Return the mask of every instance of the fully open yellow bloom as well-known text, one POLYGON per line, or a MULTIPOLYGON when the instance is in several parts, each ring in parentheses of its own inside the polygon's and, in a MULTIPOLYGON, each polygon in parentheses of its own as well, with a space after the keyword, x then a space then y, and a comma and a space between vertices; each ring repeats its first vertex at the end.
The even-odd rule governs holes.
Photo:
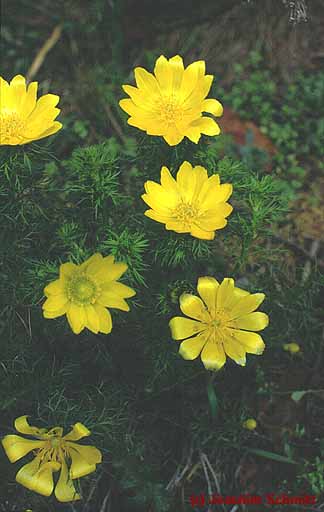
POLYGON ((214 239, 216 230, 224 228, 227 223, 226 217, 230 215, 233 209, 231 205, 226 202, 232 193, 232 184, 221 184, 218 174, 208 177, 206 169, 200 166, 192 167, 189 162, 185 162, 180 166, 175 180, 172 176, 166 166, 161 168, 161 185, 149 180, 144 184, 146 193, 140 197, 152 208, 145 211, 145 215, 158 222, 165 224, 167 230, 172 230, 181 233, 188 233, 197 238, 208 240, 214 239))
POLYGON ((222 116, 223 108, 220 102, 215 99, 206 99, 213 80, 213 75, 205 75, 205 61, 197 61, 191 64, 185 70, 182 58, 178 55, 167 60, 163 55, 157 59, 154 70, 154 75, 139 66, 134 70, 137 87, 127 85, 123 86, 124 91, 129 95, 131 99, 122 99, 119 103, 122 109, 131 116, 127 123, 145 131, 148 135, 163 136, 164 140, 171 146, 176 145, 182 141, 185 136, 195 143, 199 141, 201 134, 213 136, 220 134, 220 129, 217 123, 210 117, 203 117, 201 113, 206 112, 216 116, 222 116))
POLYGON ((50 283, 44 290, 47 299, 43 305, 43 313, 45 318, 55 318, 66 314, 69 323, 74 333, 78 334, 86 327, 94 333, 102 332, 106 334, 111 332, 112 326, 112 318, 107 307, 119 309, 125 311, 129 311, 129 307, 125 299, 133 296, 137 293, 131 288, 117 281, 128 268, 125 263, 114 263, 114 256, 103 257, 100 253, 96 253, 80 265, 69 262, 61 265, 59 279, 50 283))
POLYGON ((26 82, 24 76, 18 75, 11 80, 10 84, 0 77, 0 145, 19 145, 29 143, 35 140, 41 139, 57 132, 63 126, 60 122, 54 121, 60 111, 56 106, 59 100, 59 96, 52 94, 48 94, 41 96, 37 101, 37 91, 38 83, 34 82, 30 83, 26 91, 26 82))
POLYGON ((234 286, 233 278, 225 278, 220 285, 214 277, 199 277, 197 288, 200 298, 190 294, 182 294, 180 298, 180 307, 182 312, 191 318, 173 317, 169 323, 173 339, 178 340, 183 340, 180 346, 179 352, 184 359, 193 360, 201 353, 201 359, 206 369, 213 370, 218 370, 225 364, 226 355, 242 366, 246 364, 246 353, 261 354, 265 347, 262 337, 253 331, 263 330, 268 324, 268 316, 264 313, 255 311, 265 298, 263 293, 252 294, 234 286))
POLYGON ((79 445, 75 441, 92 434, 82 423, 76 423, 68 434, 63 437, 63 428, 55 427, 49 430, 28 425, 27 416, 21 416, 15 420, 15 429, 22 434, 29 435, 38 440, 33 440, 14 435, 7 435, 2 440, 3 447, 11 463, 18 461, 27 454, 33 451, 35 458, 20 469, 16 476, 16 481, 28 489, 45 496, 50 496, 54 490, 53 472, 61 471, 55 489, 55 497, 61 502, 77 501, 80 497, 75 488, 72 480, 88 475, 96 470, 96 464, 100 463, 102 459, 101 451, 92 446, 79 445))

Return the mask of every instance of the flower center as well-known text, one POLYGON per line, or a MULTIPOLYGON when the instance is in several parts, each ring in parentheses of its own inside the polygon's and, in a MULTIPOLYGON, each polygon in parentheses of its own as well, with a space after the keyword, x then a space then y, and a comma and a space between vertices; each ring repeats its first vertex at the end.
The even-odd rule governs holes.
POLYGON ((216 339, 221 342, 224 336, 224 330, 225 330, 230 319, 230 315, 224 310, 216 310, 213 320, 209 323, 210 328, 214 331, 216 339))
POLYGON ((176 99, 174 95, 170 95, 172 96, 164 97, 159 105, 160 115, 163 121, 168 122, 166 123, 171 124, 182 119, 182 110, 179 106, 176 99))
POLYGON ((184 223, 185 224, 190 225, 194 219, 198 217, 198 211, 196 207, 190 203, 186 203, 182 201, 177 206, 173 211, 172 214, 176 219, 184 223))
POLYGON ((20 134, 23 129, 25 125, 25 121, 21 118, 17 112, 6 109, 2 109, 0 116, 0 140, 2 144, 10 143, 12 138, 15 137, 21 138, 20 134))
POLYGON ((99 289, 96 285, 90 278, 83 274, 79 274, 72 278, 68 285, 67 294, 70 300, 80 305, 94 304, 98 295, 99 289))

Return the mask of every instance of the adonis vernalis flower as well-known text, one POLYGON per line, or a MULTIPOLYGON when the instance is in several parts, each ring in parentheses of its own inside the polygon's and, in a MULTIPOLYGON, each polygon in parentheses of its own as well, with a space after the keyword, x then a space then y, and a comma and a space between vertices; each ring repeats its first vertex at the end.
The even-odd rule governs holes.
POLYGON ((226 355, 242 366, 246 364, 246 353, 262 354, 265 346, 261 336, 253 331, 263 330, 268 324, 268 316, 264 313, 255 311, 265 298, 263 293, 252 294, 234 286, 233 278, 225 278, 220 285, 214 277, 199 277, 197 288, 200 297, 185 293, 180 296, 180 307, 182 312, 190 318, 174 317, 169 323, 173 339, 178 340, 183 340, 180 346, 179 352, 184 359, 193 360, 201 353, 201 359, 206 369, 213 370, 218 370, 225 364, 226 355))
POLYGON ((30 426, 27 420, 28 416, 21 416, 15 420, 15 429, 20 433, 34 437, 37 440, 27 439, 17 435, 7 435, 2 440, 3 447, 11 463, 18 461, 27 454, 33 451, 35 458, 20 469, 16 475, 16 481, 30 490, 45 496, 50 496, 54 488, 53 472, 61 471, 55 489, 55 495, 59 502, 75 501, 81 498, 74 488, 73 480, 88 475, 96 470, 96 464, 100 463, 102 459, 101 452, 93 446, 80 445, 75 442, 92 433, 81 423, 76 423, 68 434, 63 437, 63 428, 55 427, 49 430, 30 426))
POLYGON ((103 257, 100 253, 96 253, 80 265, 69 262, 61 265, 59 279, 50 283, 44 290, 47 299, 43 305, 43 313, 45 318, 55 318, 66 314, 69 323, 74 333, 79 334, 85 327, 95 333, 101 332, 107 334, 112 330, 112 319, 108 307, 129 311, 129 307, 125 299, 133 296, 137 293, 131 288, 117 281, 128 268, 125 263, 114 263, 114 256, 103 257))
POLYGON ((145 211, 145 215, 154 220, 165 224, 167 230, 171 230, 181 233, 188 233, 197 238, 211 240, 215 238, 215 230, 224 228, 227 223, 226 217, 230 215, 233 209, 231 205, 226 202, 232 193, 232 184, 220 184, 219 176, 215 174, 208 178, 207 170, 200 166, 192 167, 189 162, 183 162, 178 171, 175 180, 165 166, 161 168, 161 185, 152 181, 148 181, 144 184, 146 193, 140 197, 152 208, 145 211))
POLYGON ((184 70, 183 59, 178 55, 167 60, 163 55, 157 59, 154 70, 154 75, 139 66, 134 71, 137 88, 124 84, 123 89, 130 97, 119 102, 121 108, 131 116, 127 123, 144 131, 149 135, 162 136, 170 146, 178 145, 185 136, 195 143, 199 141, 201 134, 213 136, 220 134, 220 128, 212 117, 202 116, 203 111, 209 113, 217 117, 222 115, 224 109, 217 99, 206 99, 213 80, 213 75, 205 75, 205 61, 195 61, 184 70))
POLYGON ((55 133, 62 128, 62 124, 55 120, 60 111, 56 106, 59 100, 59 96, 52 94, 48 94, 41 96, 37 101, 37 91, 38 83, 34 82, 30 83, 26 91, 26 80, 22 75, 17 75, 11 80, 10 84, 0 77, 0 145, 19 145, 29 143, 35 140, 41 139, 55 133))

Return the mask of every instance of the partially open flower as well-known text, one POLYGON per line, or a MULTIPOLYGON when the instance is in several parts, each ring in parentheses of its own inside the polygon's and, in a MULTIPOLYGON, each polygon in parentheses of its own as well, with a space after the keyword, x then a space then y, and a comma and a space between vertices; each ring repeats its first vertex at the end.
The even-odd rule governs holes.
POLYGON ((11 80, 10 84, 0 76, 0 145, 22 145, 46 137, 55 133, 62 128, 62 124, 54 120, 61 111, 56 106, 59 100, 59 96, 52 94, 48 94, 41 96, 37 101, 37 92, 38 82, 31 82, 26 90, 26 81, 23 76, 17 75, 11 80))
POLYGON ((80 497, 74 486, 73 480, 88 475, 96 470, 96 464, 100 463, 102 459, 101 452, 93 446, 80 445, 75 442, 92 433, 81 423, 76 423, 68 434, 63 437, 63 428, 55 427, 49 430, 28 425, 27 416, 20 416, 15 421, 15 429, 20 433, 34 437, 36 440, 27 439, 16 435, 7 435, 2 440, 2 444, 10 462, 14 463, 32 451, 35 456, 33 460, 22 467, 16 475, 16 481, 30 490, 45 496, 50 496, 54 489, 53 473, 61 471, 55 489, 55 495, 59 502, 79 501, 80 497))

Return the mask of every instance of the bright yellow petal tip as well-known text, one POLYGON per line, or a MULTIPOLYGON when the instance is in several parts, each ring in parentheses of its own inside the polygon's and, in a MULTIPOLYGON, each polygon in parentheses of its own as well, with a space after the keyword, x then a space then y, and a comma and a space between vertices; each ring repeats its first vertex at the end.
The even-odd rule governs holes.
POLYGON ((55 488, 55 495, 59 502, 75 501, 81 498, 74 488, 73 479, 85 476, 95 471, 96 465, 102 462, 102 454, 95 446, 80 445, 75 442, 85 436, 90 435, 90 431, 80 422, 75 424, 71 432, 63 436, 63 428, 55 427, 49 430, 30 427, 27 421, 27 416, 21 416, 15 420, 16 430, 36 437, 37 440, 26 439, 16 435, 8 435, 3 438, 2 443, 9 460, 13 463, 32 451, 34 455, 34 459, 21 467, 16 476, 16 481, 28 489, 44 496, 50 496, 55 488), (60 472, 56 487, 53 476, 53 472, 60 472))
POLYGON ((177 145, 186 137, 197 144, 202 134, 212 136, 219 135, 220 127, 212 117, 202 117, 204 111, 218 118, 223 112, 223 107, 217 99, 206 99, 213 80, 213 75, 205 75, 205 61, 197 61, 184 68, 182 57, 178 55, 168 59, 161 55, 156 62, 153 74, 140 67, 134 69, 136 87, 126 85, 122 87, 130 97, 119 102, 120 107, 129 115, 128 124, 144 131, 149 135, 160 136, 171 146, 177 145))
POLYGON ((256 419, 250 418, 246 420, 245 420, 242 425, 244 429, 251 430, 251 431, 256 429, 257 425, 256 419))
POLYGON ((133 289, 117 281, 127 269, 126 263, 115 263, 113 256, 104 257, 100 254, 96 253, 79 266, 69 262, 61 265, 58 279, 45 286, 44 293, 47 298, 43 305, 43 312, 44 318, 53 319, 65 315, 74 334, 78 334, 86 328, 96 334, 100 333, 109 334, 112 329, 112 320, 109 308, 115 308, 125 311, 129 311, 129 307, 125 299, 133 297, 136 293, 133 289))
POLYGON ((300 352, 300 347, 297 343, 293 342, 292 343, 284 344, 283 347, 284 350, 290 352, 292 354, 294 354, 300 352))
POLYGON ((62 128, 62 124, 55 120, 60 111, 56 106, 59 101, 59 96, 52 94, 46 94, 37 99, 37 82, 31 82, 27 88, 25 78, 20 75, 16 75, 9 84, 0 76, 0 145, 20 145, 44 138, 57 132, 62 128))
POLYGON ((172 338, 180 342, 179 354, 185 359, 192 360, 200 355, 205 368, 212 371, 217 371, 224 366, 227 356, 241 366, 245 366, 247 353, 261 355, 265 349, 265 345, 261 336, 256 331, 262 330, 268 325, 269 319, 267 314, 255 311, 263 301, 266 296, 262 293, 251 294, 235 286, 234 279, 230 278, 224 278, 221 284, 211 276, 199 277, 197 287, 199 297, 191 294, 181 294, 180 299, 180 309, 187 317, 173 317, 169 323, 172 338))
POLYGON ((180 167, 175 179, 166 166, 161 168, 161 184, 149 180, 144 184, 145 192, 142 196, 143 201, 152 209, 145 211, 145 215, 153 220, 165 224, 166 229, 181 233, 190 233, 193 237, 206 240, 214 240, 215 232, 225 227, 227 223, 227 218, 231 213, 233 208, 227 201, 232 193, 232 184, 220 184, 220 179, 218 174, 208 177, 207 170, 201 166, 193 166, 185 160, 180 167))

